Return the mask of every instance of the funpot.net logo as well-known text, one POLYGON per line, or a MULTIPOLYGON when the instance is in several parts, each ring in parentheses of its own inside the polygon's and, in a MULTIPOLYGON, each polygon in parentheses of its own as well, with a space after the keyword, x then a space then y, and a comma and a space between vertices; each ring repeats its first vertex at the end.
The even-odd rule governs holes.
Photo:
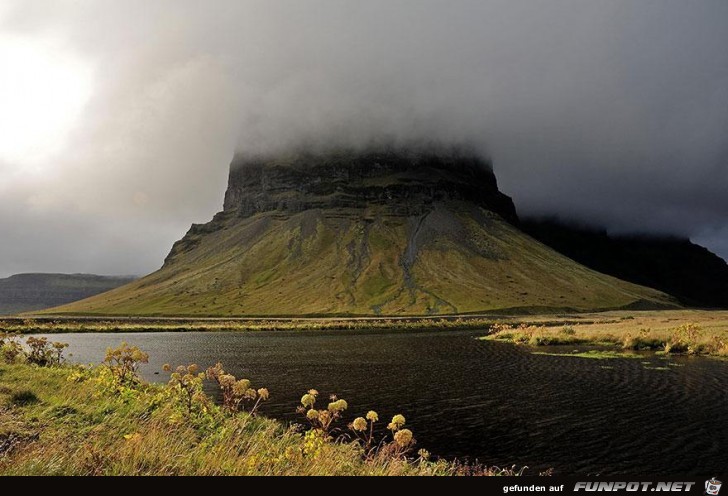
MULTIPOLYGON (((597 482, 576 482, 574 488, 574 492, 618 492, 622 491, 633 492, 690 492, 696 483, 692 481, 651 482, 640 482, 601 481, 597 482)), ((718 493, 712 493, 713 496, 718 493)))

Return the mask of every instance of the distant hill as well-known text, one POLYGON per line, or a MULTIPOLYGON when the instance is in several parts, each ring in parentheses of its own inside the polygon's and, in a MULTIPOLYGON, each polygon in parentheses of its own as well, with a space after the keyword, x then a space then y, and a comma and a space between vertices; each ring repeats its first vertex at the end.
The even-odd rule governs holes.
POLYGON ((675 296, 685 305, 701 307, 728 308, 728 265, 724 260, 707 249, 688 240, 673 237, 640 235, 620 236, 609 235, 603 230, 570 225, 552 219, 546 220, 521 220, 521 228, 536 239, 578 262, 597 271, 628 281, 657 289, 675 296))
POLYGON ((525 235, 518 227, 518 218, 511 199, 499 191, 490 164, 477 156, 456 151, 379 148, 361 151, 351 150, 294 153, 262 158, 238 156, 232 161, 223 210, 207 224, 195 225, 174 245, 161 270, 110 292, 51 310, 47 313, 146 315, 413 315, 508 311, 532 312, 624 308, 658 308, 677 304, 667 294, 593 271, 525 235))
POLYGON ((15 275, 0 280, 0 314, 11 314, 44 309, 80 300, 118 287, 133 281, 135 277, 120 277, 83 274, 62 274, 29 273, 15 275))

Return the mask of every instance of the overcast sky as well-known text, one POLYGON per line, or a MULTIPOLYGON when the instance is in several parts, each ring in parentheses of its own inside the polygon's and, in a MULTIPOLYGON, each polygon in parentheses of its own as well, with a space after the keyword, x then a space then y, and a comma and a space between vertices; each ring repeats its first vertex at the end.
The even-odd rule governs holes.
POLYGON ((265 151, 303 140, 356 142, 383 137, 469 142, 491 155, 502 190, 513 197, 521 214, 554 215, 601 224, 613 230, 661 232, 687 236, 728 257, 728 2, 724 0, 635 0, 441 1, 411 0, 120 1, 0 0, 0 276, 32 271, 144 274, 158 268, 171 246, 195 222, 206 222, 221 208, 229 163, 235 150, 265 151))

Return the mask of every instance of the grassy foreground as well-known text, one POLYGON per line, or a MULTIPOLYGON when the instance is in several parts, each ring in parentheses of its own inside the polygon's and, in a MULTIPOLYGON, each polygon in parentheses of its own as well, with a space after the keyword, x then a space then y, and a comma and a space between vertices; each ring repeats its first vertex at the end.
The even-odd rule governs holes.
POLYGON ((432 460, 424 450, 414 454, 414 441, 402 415, 395 416, 387 427, 388 436, 373 443, 370 428, 379 419, 374 411, 336 428, 336 421, 345 419, 346 401, 335 399, 320 411, 315 408, 317 391, 306 392, 299 409, 311 427, 306 431, 254 414, 261 399, 267 399, 268 391, 263 388, 255 391, 245 379, 237 381, 219 367, 208 370, 207 376, 220 384, 224 398, 224 405, 217 405, 201 391, 202 376, 192 367, 180 367, 173 373, 169 385, 144 384, 136 378, 133 367, 121 370, 125 356, 131 360, 144 359, 144 354, 133 356, 119 348, 107 363, 93 368, 61 365, 45 366, 0 361, 0 475, 514 475, 513 471, 432 460), (249 399, 255 406, 240 408, 249 399))

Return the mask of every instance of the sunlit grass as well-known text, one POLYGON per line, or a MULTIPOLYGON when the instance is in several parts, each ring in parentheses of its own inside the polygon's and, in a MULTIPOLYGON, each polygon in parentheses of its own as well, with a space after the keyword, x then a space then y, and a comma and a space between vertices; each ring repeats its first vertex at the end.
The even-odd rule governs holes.
MULTIPOLYGON (((499 323, 491 326, 489 334, 480 339, 504 341, 532 346, 571 345, 598 345, 634 351, 648 350, 669 354, 703 355, 721 357, 728 357, 728 324, 725 320, 725 312, 653 312, 639 319, 626 317, 598 322, 587 322, 565 326, 549 325, 525 322, 517 323, 499 323), (697 317, 695 321, 687 320, 697 317)), ((599 353, 619 353, 614 351, 603 351, 599 353)), ((572 353, 568 356, 579 356, 572 353)))

